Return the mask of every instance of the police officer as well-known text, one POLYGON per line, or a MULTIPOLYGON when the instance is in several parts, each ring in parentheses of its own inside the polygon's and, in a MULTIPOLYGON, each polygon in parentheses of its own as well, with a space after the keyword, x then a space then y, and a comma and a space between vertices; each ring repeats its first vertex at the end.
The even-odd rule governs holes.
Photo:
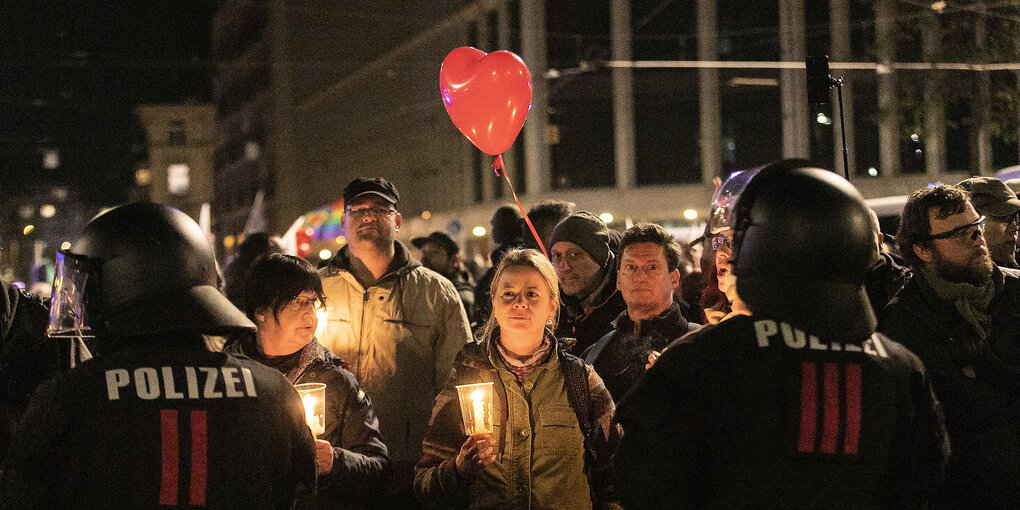
POLYGON ((941 413, 918 359, 902 346, 875 332, 876 322, 862 283, 875 258, 868 212, 859 193, 841 177, 803 161, 788 160, 761 168, 747 183, 729 214, 734 233, 733 264, 738 292, 753 312, 696 331, 670 347, 617 409, 625 433, 616 458, 619 488, 625 508, 920 508, 943 473, 948 447, 941 413))
POLYGON ((279 372, 247 359, 234 357, 206 347, 216 343, 208 335, 228 335, 252 332, 255 326, 218 291, 218 274, 211 246, 196 223, 178 210, 157 204, 130 204, 111 210, 91 221, 75 247, 60 254, 53 303, 75 312, 62 317, 82 317, 95 334, 96 357, 40 387, 30 403, 16 436, 4 475, 0 508, 159 508, 165 505, 263 509, 290 508, 299 483, 315 487, 314 445, 298 395, 279 372))

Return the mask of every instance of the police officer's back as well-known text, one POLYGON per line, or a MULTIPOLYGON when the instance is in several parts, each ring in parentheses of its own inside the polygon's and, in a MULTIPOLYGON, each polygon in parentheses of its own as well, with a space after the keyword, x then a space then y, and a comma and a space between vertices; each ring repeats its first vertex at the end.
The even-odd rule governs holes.
POLYGON ((15 438, 4 476, 0 506, 7 508, 158 508, 166 505, 217 508, 290 508, 298 483, 314 487, 314 446, 297 393, 279 373, 250 360, 208 350, 205 335, 231 335, 254 330, 254 325, 217 290, 217 273, 211 247, 195 222, 173 208, 151 204, 132 204, 109 211, 90 222, 81 241, 63 255, 54 300, 73 308, 84 298, 86 321, 96 335, 96 357, 38 389, 15 438))
POLYGON ((903 347, 874 332, 876 324, 863 288, 864 277, 877 254, 872 254, 868 213, 856 189, 834 174, 799 161, 786 161, 761 169, 744 188, 729 217, 734 234, 734 267, 738 293, 753 311, 753 316, 739 316, 693 333, 669 348, 618 408, 617 416, 626 431, 616 458, 618 485, 626 508, 920 508, 941 476, 948 449, 940 410, 917 358, 903 347))

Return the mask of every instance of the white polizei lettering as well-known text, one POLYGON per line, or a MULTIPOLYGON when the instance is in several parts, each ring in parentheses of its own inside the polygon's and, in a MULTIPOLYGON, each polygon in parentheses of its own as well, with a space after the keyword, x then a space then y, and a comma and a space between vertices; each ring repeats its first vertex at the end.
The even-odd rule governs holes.
POLYGON ((189 366, 185 368, 186 381, 188 390, 188 399, 199 399, 199 388, 197 374, 194 367, 189 366))
POLYGON ((252 374, 250 368, 242 368, 241 370, 248 397, 257 397, 256 393, 255 386, 252 374))
POLYGON ((237 368, 231 367, 222 367, 222 372, 224 380, 226 397, 230 398, 241 397, 245 396, 245 394, 237 389, 237 385, 241 382, 237 372, 237 368))
POLYGON ((810 339, 809 343, 810 349, 815 350, 828 350, 828 346, 820 342, 817 336, 810 335, 809 339, 810 339))
POLYGON ((107 387, 108 397, 109 400, 117 400, 120 398, 119 389, 125 387, 130 383, 130 379, 128 371, 124 369, 113 369, 105 371, 107 387))
POLYGON ((158 374, 154 368, 148 367, 141 367, 134 370, 134 377, 137 396, 142 399, 149 400, 157 399, 160 395, 160 390, 158 374))
POLYGON ((804 332, 793 328, 788 324, 784 322, 779 324, 782 331, 784 341, 788 347, 797 349, 802 348, 806 345, 806 336, 804 332))
POLYGON ((862 351, 861 347, 855 344, 854 344, 849 343, 844 345, 844 350, 848 352, 860 352, 862 351))
POLYGON ((175 383, 171 367, 165 366, 160 368, 163 376, 164 392, 164 398, 171 399, 183 399, 184 395, 176 390, 175 383))
POLYGON ((753 322, 759 348, 760 347, 768 347, 769 343, 768 337, 775 335, 778 331, 775 321, 769 320, 761 320, 753 322))
POLYGON ((831 344, 830 342, 830 349, 834 351, 838 351, 842 350, 842 346, 840 343, 836 342, 832 342, 831 344))
POLYGON ((215 391, 215 385, 219 371, 215 368, 203 367, 198 368, 208 376, 205 382, 203 397, 206 398, 222 398, 223 396, 222 392, 215 391))

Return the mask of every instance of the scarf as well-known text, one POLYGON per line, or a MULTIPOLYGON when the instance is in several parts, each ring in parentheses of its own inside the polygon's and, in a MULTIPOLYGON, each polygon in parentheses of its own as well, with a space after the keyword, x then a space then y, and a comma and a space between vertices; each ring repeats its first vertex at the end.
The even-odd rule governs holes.
POLYGON ((995 286, 991 279, 978 286, 968 283, 956 283, 943 279, 927 268, 921 268, 924 276, 939 297, 954 304, 955 308, 960 314, 975 330, 982 340, 986 340, 991 326, 992 318, 988 312, 988 308, 995 294, 995 286))
POLYGON ((518 384, 523 386, 526 375, 535 368, 547 361, 553 347, 553 344, 549 336, 544 337, 542 343, 535 352, 523 359, 519 359, 506 351, 496 335, 494 335, 498 353, 510 372, 514 374, 518 384))

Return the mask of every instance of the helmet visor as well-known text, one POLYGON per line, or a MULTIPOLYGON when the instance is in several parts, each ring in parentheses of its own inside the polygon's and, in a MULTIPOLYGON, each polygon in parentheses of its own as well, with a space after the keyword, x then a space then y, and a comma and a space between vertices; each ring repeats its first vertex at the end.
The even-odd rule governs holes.
POLYGON ((82 332, 87 329, 84 322, 84 291, 89 272, 89 261, 86 257, 63 250, 56 253, 56 261, 55 278, 53 283, 48 330, 47 335, 51 337, 66 336, 82 336, 82 332))
POLYGON ((711 207, 711 215, 709 221, 709 229, 711 234, 716 234, 733 227, 733 221, 732 214, 736 203, 748 184, 760 170, 754 169, 734 172, 727 179, 716 191, 713 197, 711 207))

